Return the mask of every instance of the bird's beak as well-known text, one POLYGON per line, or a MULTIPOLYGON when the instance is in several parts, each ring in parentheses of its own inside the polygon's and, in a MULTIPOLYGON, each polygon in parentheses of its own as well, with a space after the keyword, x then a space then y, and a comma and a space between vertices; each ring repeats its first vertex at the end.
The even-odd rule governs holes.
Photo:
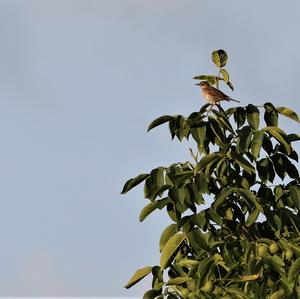
POLYGON ((200 85, 200 83, 196 83, 198 84, 194 84, 196 85, 200 85))

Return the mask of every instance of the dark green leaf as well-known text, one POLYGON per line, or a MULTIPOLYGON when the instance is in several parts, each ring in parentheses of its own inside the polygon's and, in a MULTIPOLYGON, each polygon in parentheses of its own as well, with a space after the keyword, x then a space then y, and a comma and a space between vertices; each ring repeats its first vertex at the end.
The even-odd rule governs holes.
POLYGON ((279 177, 283 180, 285 176, 286 170, 287 163, 286 165, 285 161, 286 163, 286 157, 284 155, 280 154, 276 154, 272 156, 271 157, 275 170, 279 177))
POLYGON ((291 142, 300 140, 300 135, 298 134, 290 134, 288 135, 287 136, 287 137, 290 143, 291 142))
POLYGON ((157 296, 161 294, 161 292, 157 290, 151 290, 147 291, 143 296, 143 299, 153 299, 157 298, 157 296))
POLYGON ((246 111, 245 109, 241 107, 237 107, 235 112, 234 113, 234 119, 237 124, 238 129, 239 128, 245 123, 246 119, 246 111))
POLYGON ((149 175, 150 174, 141 174, 137 176, 137 177, 129 179, 125 184, 122 190, 121 194, 125 194, 126 193, 137 185, 139 184, 146 179, 149 175))
POLYGON ((206 138, 206 127, 205 123, 202 123, 201 126, 195 127, 190 128, 190 133, 191 131, 192 136, 197 143, 197 144, 204 145, 204 142, 206 138))
POLYGON ((256 166, 258 173, 258 174, 260 178, 263 183, 267 182, 267 181, 269 177, 269 160, 268 158, 264 158, 258 161, 257 160, 256 166))
POLYGON ((216 137, 215 142, 220 146, 224 146, 225 140, 225 136, 220 126, 216 120, 214 118, 210 117, 209 116, 210 126, 216 137))
POLYGON ((299 180, 299 173, 296 167, 288 160, 287 166, 286 169, 287 174, 291 177, 290 178, 294 179, 299 180))
POLYGON ((203 105, 200 110, 199 113, 202 114, 206 112, 208 107, 210 106, 209 102, 208 104, 203 105))
POLYGON ((300 213, 300 187, 298 186, 292 186, 290 189, 290 197, 294 205, 300 213))
MULTIPOLYGON (((264 133, 262 146, 263 148, 269 155, 272 154, 273 150, 273 146, 269 136, 266 133, 265 135, 264 133)), ((262 132, 264 132, 263 129, 262 132)))
POLYGON ((268 102, 264 104, 265 111, 264 116, 265 121, 268 127, 269 126, 273 126, 277 127, 278 125, 278 113, 276 109, 273 105, 273 104, 268 102))
POLYGON ((223 114, 213 109, 211 110, 217 117, 217 119, 216 119, 221 126, 225 129, 226 129, 231 132, 234 133, 234 131, 227 117, 223 114))
POLYGON ((255 173, 255 169, 253 165, 249 162, 241 155, 235 152, 231 152, 231 155, 232 159, 236 161, 244 170, 250 174, 253 173, 255 173))
POLYGON ((221 193, 216 197, 214 203, 212 205, 215 211, 218 207, 224 203, 225 200, 226 202, 227 197, 231 194, 237 189, 233 188, 230 188, 228 189, 223 189, 221 193))
POLYGON ((200 252, 202 249, 206 251, 209 251, 210 249, 203 235, 200 230, 201 229, 195 229, 189 233, 188 236, 188 240, 189 240, 192 247, 196 252, 200 252))
POLYGON ((260 115, 259 111, 257 107, 251 104, 250 104, 246 107, 247 119, 247 120, 249 124, 254 130, 258 130, 259 126, 259 115, 260 115))
POLYGON ((240 188, 238 189, 237 189, 240 194, 243 195, 244 198, 250 202, 255 205, 258 210, 263 213, 264 212, 262 207, 258 202, 256 196, 249 190, 244 189, 240 188))
POLYGON ((248 150, 251 140, 252 134, 252 130, 250 126, 244 126, 242 129, 238 130, 238 133, 239 137, 237 141, 237 149, 238 153, 242 154, 248 150))
POLYGON ((169 115, 165 115, 160 117, 159 117, 150 123, 150 124, 147 131, 149 131, 154 128, 160 125, 173 119, 174 117, 169 115))
POLYGON ((227 84, 230 88, 233 92, 234 90, 234 86, 233 85, 230 81, 228 82, 227 83, 227 84))
POLYGON ((200 161, 196 166, 196 170, 200 171, 205 168, 211 163, 217 159, 220 159, 220 154, 218 153, 212 153, 210 154, 209 154, 203 157, 200 161))

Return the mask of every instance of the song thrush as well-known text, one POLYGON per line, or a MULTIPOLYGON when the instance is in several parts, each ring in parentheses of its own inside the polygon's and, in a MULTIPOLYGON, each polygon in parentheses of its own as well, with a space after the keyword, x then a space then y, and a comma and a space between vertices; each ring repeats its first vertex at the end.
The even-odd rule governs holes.
POLYGON ((212 105, 214 105, 221 101, 231 101, 240 102, 240 101, 232 99, 232 98, 225 94, 221 91, 215 88, 205 81, 200 81, 202 82, 195 84, 198 85, 199 85, 201 89, 203 97, 212 105))

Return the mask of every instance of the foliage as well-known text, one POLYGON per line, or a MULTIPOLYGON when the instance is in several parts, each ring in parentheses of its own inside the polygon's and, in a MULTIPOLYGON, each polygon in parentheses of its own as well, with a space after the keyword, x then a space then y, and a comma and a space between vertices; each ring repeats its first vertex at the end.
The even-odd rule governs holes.
MULTIPOLYGON (((144 298, 185 298, 298 298, 300 275, 300 180, 298 171, 295 165, 299 157, 291 144, 300 139, 299 135, 286 133, 277 126, 280 114, 300 123, 297 113, 286 107, 276 107, 269 102, 259 107, 252 104, 246 106, 234 107, 224 110, 218 105, 208 110, 209 104, 204 105, 199 112, 193 112, 187 117, 180 115, 159 117, 149 125, 149 130, 168 122, 172 139, 193 139, 197 146, 197 155, 191 150, 193 162, 174 163, 168 167, 157 167, 150 172, 131 179, 124 185, 123 194, 144 181, 144 195, 149 201, 140 214, 140 221, 144 220, 155 210, 165 210, 172 223, 162 233, 159 246, 161 253, 160 265, 146 267, 137 271, 125 287, 129 288, 151 272, 153 277, 151 290, 145 293, 144 298)), ((219 81, 223 81, 233 89, 228 73, 224 68, 227 61, 227 54, 223 49, 212 53, 212 60, 219 69, 219 76, 196 75, 195 79, 206 80, 218 87, 219 81)))

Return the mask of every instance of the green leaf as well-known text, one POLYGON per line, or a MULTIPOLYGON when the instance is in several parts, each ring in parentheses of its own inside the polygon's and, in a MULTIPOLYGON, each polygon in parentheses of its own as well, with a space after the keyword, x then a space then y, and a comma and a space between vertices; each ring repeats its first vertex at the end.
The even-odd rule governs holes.
POLYGON ((269 126, 262 129, 266 132, 267 132, 277 140, 285 149, 287 154, 289 155, 291 152, 291 147, 287 140, 287 135, 280 129, 274 126, 269 126))
POLYGON ((227 85, 229 81, 229 74, 226 69, 222 68, 224 69, 220 69, 220 71, 223 76, 224 81, 227 85))
POLYGON ((226 65, 228 58, 227 54, 223 49, 219 49, 219 50, 212 52, 212 59, 215 65, 220 68, 220 67, 224 67, 226 65))
POLYGON ((259 115, 260 115, 259 111, 257 107, 251 104, 250 104, 246 107, 247 119, 247 120, 249 124, 254 130, 258 130, 259 126, 259 115))
POLYGON ((177 278, 173 278, 169 280, 166 284, 167 285, 180 285, 193 279, 189 277, 175 277, 177 278))
POLYGON ((294 205, 300 213, 300 187, 298 186, 292 186, 290 189, 290 197, 294 205))
POLYGON ((239 193, 245 197, 245 199, 246 199, 254 204, 259 211, 263 213, 263 209, 261 205, 259 204, 255 195, 249 190, 244 189, 240 188, 238 189, 237 189, 239 193))
POLYGON ((174 257, 174 256, 180 247, 180 246, 183 242, 185 240, 186 236, 184 233, 180 232, 178 232, 178 233, 174 235, 168 240, 163 249, 161 254, 160 261, 160 265, 163 270, 167 268, 172 261, 172 260, 174 257))
POLYGON ((300 135, 299 134, 295 134, 294 133, 287 135, 288 140, 291 142, 300 140, 300 135))
POLYGON ((213 75, 199 75, 194 77, 193 78, 193 79, 198 80, 203 80, 207 81, 210 85, 214 85, 217 81, 217 77, 213 75))
POLYGON ((160 238, 159 244, 159 248, 160 252, 162 251, 165 245, 170 238, 172 236, 176 233, 177 229, 177 225, 176 224, 172 224, 168 226, 163 230, 163 231, 160 238))
POLYGON ((272 103, 268 102, 264 104, 265 111, 264 116, 265 121, 268 127, 269 126, 273 126, 277 127, 278 125, 278 113, 276 109, 273 105, 272 103))
POLYGON ((122 190, 121 194, 125 194, 126 193, 137 185, 139 184, 146 179, 149 175, 150 174, 141 174, 133 178, 129 179, 125 184, 122 190))
POLYGON ((238 298, 246 299, 250 299, 250 297, 249 297, 243 292, 238 289, 240 288, 227 287, 226 290, 227 293, 234 295, 238 298))
POLYGON ((139 216, 139 221, 141 222, 150 214, 156 209, 161 209, 169 202, 169 198, 164 198, 164 199, 151 202, 144 207, 141 212, 139 216))
POLYGON ((154 201, 156 202, 151 202, 144 207, 141 212, 139 216, 139 221, 141 222, 151 213, 158 207, 159 203, 158 201, 154 201))
POLYGON ((276 110, 281 114, 292 119, 297 122, 300 123, 300 120, 298 116, 294 111, 289 108, 285 107, 277 107, 276 110))
POLYGON ((245 123, 246 119, 246 111, 245 109, 241 107, 237 107, 234 113, 234 119, 237 124, 238 128, 239 128, 245 123))
POLYGON ((202 126, 196 127, 192 127, 191 126, 190 131, 192 135, 192 136, 197 143, 197 144, 204 145, 204 142, 206 138, 206 127, 205 123, 202 123, 202 126))
POLYGON ((151 290, 147 291, 143 296, 143 299, 153 299, 157 298, 157 296, 161 294, 161 292, 157 290, 151 290))
POLYGON ((218 153, 213 153, 209 154, 203 157, 196 166, 196 170, 200 171, 205 168, 211 163, 217 159, 220 159, 220 154, 218 153))
POLYGON ((128 289, 134 285, 150 273, 151 273, 152 269, 152 267, 150 266, 148 266, 137 270, 128 282, 124 287, 128 289))
POLYGON ((189 239, 192 248, 198 252, 203 249, 204 250, 209 251, 210 249, 203 235, 200 230, 201 229, 194 229, 193 231, 189 232, 188 237, 188 241, 189 239))
POLYGON ((268 158, 264 158, 258 161, 257 160, 256 166, 258 173, 258 174, 260 178, 263 183, 267 182, 267 181, 269 177, 269 160, 268 158))
POLYGON ((260 153, 261 147, 263 142, 264 132, 261 130, 257 131, 256 130, 253 134, 253 137, 251 143, 251 153, 254 159, 256 160, 258 157, 260 153))
POLYGON ((252 174, 250 173, 255 173, 255 169, 253 165, 249 162, 241 155, 235 152, 230 152, 232 159, 236 161, 247 173, 252 174))
POLYGON ((225 140, 225 136, 220 126, 216 120, 214 118, 210 117, 209 116, 209 120, 210 126, 216 137, 216 144, 218 144, 220 146, 224 146, 225 140))
POLYGON ((227 84, 230 88, 233 92, 234 90, 234 86, 233 85, 230 81, 228 82, 227 83, 227 84))
POLYGON ((241 154, 242 154, 248 150, 251 140, 252 134, 252 130, 250 126, 244 126, 242 129, 238 130, 238 133, 239 137, 237 141, 237 152, 241 154))
POLYGON ((275 170, 278 175, 282 180, 284 179, 287 165, 286 161, 287 159, 285 155, 279 153, 272 156, 271 157, 275 170))
POLYGON ((150 123, 150 124, 147 130, 148 132, 152 129, 162 124, 172 120, 173 118, 174 120, 174 116, 166 115, 159 117, 150 123))
POLYGON ((225 130, 226 129, 232 133, 234 133, 234 131, 229 120, 228 119, 225 115, 213 109, 211 110, 217 117, 216 121, 217 120, 220 125, 220 122, 222 126, 225 130))
POLYGON ((260 212, 259 209, 255 208, 249 215, 247 219, 245 224, 247 225, 245 226, 251 226, 257 219, 260 212))
POLYGON ((288 274, 288 281, 291 282, 298 277, 296 275, 299 273, 300 269, 300 257, 298 258, 297 258, 295 262, 293 262, 289 269, 288 274))
POLYGON ((236 190, 235 188, 231 188, 227 189, 223 189, 221 193, 216 197, 214 202, 213 205, 214 210, 215 210, 226 200, 228 196, 236 190))

